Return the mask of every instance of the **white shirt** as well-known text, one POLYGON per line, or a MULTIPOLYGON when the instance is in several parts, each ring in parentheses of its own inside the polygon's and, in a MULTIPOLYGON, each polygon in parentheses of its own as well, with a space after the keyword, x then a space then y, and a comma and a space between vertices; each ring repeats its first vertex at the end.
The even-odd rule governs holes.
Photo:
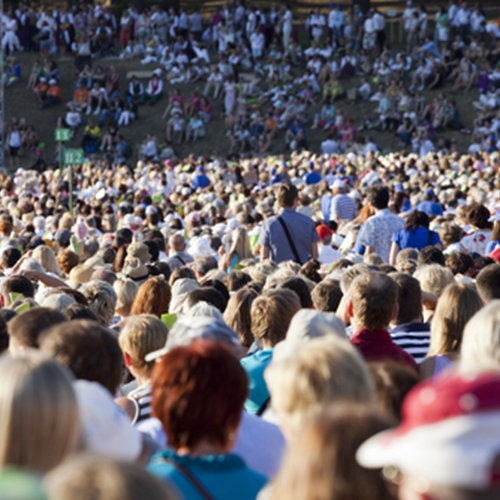
POLYGON ((330 155, 340 153, 340 149, 339 144, 338 142, 332 139, 327 139, 321 143, 321 150, 322 154, 326 155, 330 155))
POLYGON ((286 10, 286 11, 283 17, 283 31, 291 31, 292 29, 292 24, 293 18, 291 10, 286 10))
MULTIPOLYGON (((258 417, 243 411, 237 439, 235 446, 231 452, 241 457, 249 468, 269 478, 273 477, 278 471, 281 464, 281 460, 286 446, 285 440, 279 427, 258 417)), ((140 422, 135 426, 140 432, 150 436, 161 448, 167 447, 167 439, 160 421, 154 417, 140 422)))
POLYGON ((323 264, 329 264, 336 261, 344 258, 344 255, 340 252, 332 248, 331 246, 327 245, 320 244, 318 252, 318 260, 323 264))
POLYGON ((375 31, 381 31, 385 29, 385 19, 383 15, 377 12, 376 12, 373 17, 373 24, 374 22, 375 31))

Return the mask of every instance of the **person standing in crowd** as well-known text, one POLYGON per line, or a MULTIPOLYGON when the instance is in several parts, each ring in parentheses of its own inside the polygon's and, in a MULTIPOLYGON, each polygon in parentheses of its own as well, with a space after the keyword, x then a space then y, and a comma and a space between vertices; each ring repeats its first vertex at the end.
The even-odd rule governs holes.
POLYGON ((296 212, 298 201, 298 192, 296 187, 292 185, 284 185, 279 188, 278 195, 278 203, 282 210, 279 216, 268 219, 264 224, 259 240, 262 260, 271 258, 276 263, 289 260, 302 264, 311 258, 318 258, 318 248, 317 244, 319 240, 314 224, 310 218, 296 212))
POLYGON ((402 218, 394 214, 388 209, 389 197, 389 190, 383 186, 378 186, 370 189, 368 196, 368 202, 375 211, 375 215, 371 216, 364 224, 361 228, 359 236, 360 243, 366 246, 366 254, 374 253, 380 256, 384 262, 389 262, 390 246, 390 240, 393 234, 404 227, 404 222, 402 218))

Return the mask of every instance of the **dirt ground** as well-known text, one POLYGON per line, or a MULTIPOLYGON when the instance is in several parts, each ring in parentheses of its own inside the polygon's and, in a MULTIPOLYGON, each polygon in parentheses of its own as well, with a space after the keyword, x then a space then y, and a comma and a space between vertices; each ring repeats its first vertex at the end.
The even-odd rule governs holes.
MULTIPOLYGON (((39 57, 35 53, 22 53, 17 55, 22 67, 22 81, 5 91, 5 107, 6 121, 8 125, 13 117, 26 118, 28 123, 34 125, 42 142, 47 145, 43 157, 49 163, 56 160, 56 145, 54 141, 54 131, 58 117, 65 115, 65 104, 61 103, 53 108, 41 110, 34 94, 26 88, 33 61, 39 57)), ((134 156, 130 162, 132 166, 137 158, 137 151, 141 142, 147 133, 153 133, 160 142, 165 138, 165 122, 161 117, 165 109, 171 85, 166 84, 163 99, 154 107, 147 105, 139 108, 139 118, 127 127, 123 127, 121 131, 134 149, 134 156)), ((193 152, 198 155, 208 155, 215 152, 226 154, 229 148, 229 140, 225 133, 223 118, 223 103, 221 99, 213 103, 214 117, 207 128, 207 136, 194 144, 186 144, 176 150, 182 158, 193 152)), ((156 66, 142 66, 138 60, 126 61, 115 58, 96 60, 93 65, 101 65, 105 68, 114 65, 120 73, 121 90, 129 86, 126 77, 128 71, 153 70, 156 66)), ((343 100, 336 102, 338 108, 343 110, 347 117, 353 117, 358 127, 369 117, 377 118, 375 114, 376 103, 364 102, 350 104, 343 100)), ((76 76, 76 70, 71 58, 60 58, 57 60, 61 74, 61 86, 65 103, 72 98, 76 76)), ((471 104, 477 97, 477 90, 455 96, 462 120, 466 127, 471 127, 475 112, 471 104)), ((393 134, 370 131, 369 136, 386 152, 398 150, 398 140, 393 134)), ((319 152, 321 143, 326 137, 326 131, 308 130, 309 145, 312 151, 319 152)), ((438 137, 448 138, 456 137, 460 147, 465 151, 471 139, 457 132, 447 131, 438 134, 438 137)), ((272 154, 286 152, 282 132, 274 142, 272 154)), ((21 166, 26 168, 32 165, 36 159, 34 153, 25 153, 21 158, 21 166)), ((204 82, 192 85, 181 84, 184 94, 188 95, 194 89, 203 90, 204 82)), ((73 140, 66 144, 67 147, 81 147, 81 130, 73 140)), ((432 99, 440 91, 450 92, 450 87, 426 93, 428 99, 432 99)), ((321 107, 318 103, 309 110, 310 124, 314 113, 321 107)), ((342 82, 345 90, 357 82, 356 80, 342 82)))

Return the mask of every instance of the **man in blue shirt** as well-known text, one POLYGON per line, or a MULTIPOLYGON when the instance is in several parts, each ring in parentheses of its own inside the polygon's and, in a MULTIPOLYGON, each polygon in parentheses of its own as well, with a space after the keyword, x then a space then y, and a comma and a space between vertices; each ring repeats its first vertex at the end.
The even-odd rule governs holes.
POLYGON ((304 181, 306 185, 315 185, 321 182, 322 178, 321 174, 316 171, 315 170, 313 161, 308 164, 309 171, 304 177, 304 181))
POLYGON ((199 166, 196 170, 196 173, 193 178, 192 182, 192 186, 195 190, 200 188, 202 189, 207 187, 211 184, 210 180, 206 174, 203 166, 199 166))
POLYGON ((291 260, 302 265, 312 258, 317 259, 318 255, 318 243, 319 239, 314 223, 311 218, 295 211, 298 201, 298 191, 294 185, 282 185, 278 191, 278 202, 282 210, 278 217, 271 217, 265 221, 259 238, 259 244, 261 248, 261 260, 270 259, 277 263, 291 260))
POLYGON ((426 213, 430 218, 443 215, 443 209, 441 205, 436 202, 437 198, 433 190, 434 189, 427 189, 424 195, 423 201, 416 205, 411 211, 416 210, 426 213))

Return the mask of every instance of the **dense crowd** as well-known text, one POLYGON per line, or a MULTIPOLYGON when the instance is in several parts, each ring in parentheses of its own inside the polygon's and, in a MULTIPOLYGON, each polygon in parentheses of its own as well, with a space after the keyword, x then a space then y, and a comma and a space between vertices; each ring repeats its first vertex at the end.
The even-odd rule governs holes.
MULTIPOLYGON (((72 128, 72 117, 86 118, 83 143, 88 159, 71 169, 45 163, 0 174, 0 425, 0 497, 19 500, 234 500, 491 500, 499 498, 500 417, 500 156, 495 145, 498 130, 477 133, 467 153, 444 141, 434 146, 431 129, 450 125, 421 95, 419 87, 433 84, 418 68, 446 62, 432 51, 447 50, 448 39, 467 41, 453 57, 472 66, 491 56, 496 31, 487 28, 480 8, 470 11, 464 2, 437 13, 437 42, 428 40, 426 9, 408 4, 403 16, 408 33, 407 52, 391 55, 390 71, 401 75, 416 64, 410 82, 386 72, 384 18, 379 12, 345 14, 341 6, 333 6, 328 16, 316 10, 307 19, 312 44, 305 50, 297 44, 291 9, 256 11, 237 2, 234 9, 219 8, 207 21, 198 13, 126 10, 117 25, 111 13, 99 7, 38 15, 21 5, 15 16, 27 12, 30 37, 23 38, 19 18, 6 13, 3 22, 14 27, 2 40, 4 50, 39 49, 44 52, 43 75, 29 80, 41 106, 51 105, 38 85, 58 86, 57 64, 52 55, 62 46, 75 53, 79 71, 74 98, 61 122, 72 128), (180 120, 207 122, 206 98, 173 90, 166 105, 167 137, 161 148, 150 130, 134 169, 130 165, 130 147, 117 128, 141 106, 160 102, 166 70, 189 80, 216 51, 219 62, 202 84, 211 101, 222 93, 232 152, 249 153, 259 140, 271 145, 283 128, 289 154, 177 156, 174 146, 204 137, 196 127, 186 131, 180 120), (371 125, 398 132, 409 149, 385 154, 346 117, 341 123, 333 103, 343 71, 351 66, 351 77, 376 65, 382 119, 371 125), (115 69, 91 68, 91 62, 114 48, 117 36, 124 55, 172 66, 153 71, 146 88, 138 78, 131 78, 123 105, 115 69), (307 109, 320 95, 325 105, 310 125, 330 130, 320 155, 307 150, 307 109), (169 61, 188 53, 186 42, 196 53, 197 63, 169 61), (260 123, 247 109, 250 93, 264 121, 260 123), (245 57, 256 73, 242 84, 245 57), (475 40, 488 54, 468 54, 475 40), (276 92, 258 89, 275 78, 276 92), (100 147, 113 158, 91 157, 100 147), (103 137, 98 126, 113 120, 103 137), (291 68, 306 62, 301 76, 291 68), (421 104, 423 117, 411 106, 421 104)), ((26 123, 14 121, 9 134, 12 159, 23 140, 39 148, 26 123)), ((372 75, 347 92, 349 99, 372 98, 372 75)), ((476 84, 472 69, 466 81, 457 76, 457 92, 476 84)), ((492 92, 491 77, 480 99, 492 92)))
MULTIPOLYGON (((76 130, 83 129, 82 146, 90 157, 102 152, 109 162, 119 163, 130 159, 137 145, 127 143, 124 127, 151 114, 145 104, 164 106, 165 131, 154 133, 148 147, 142 144, 144 155, 163 159, 178 152, 179 146, 205 138, 208 124, 222 111, 229 155, 264 154, 275 151, 307 149, 313 129, 323 130, 329 135, 320 148, 324 154, 403 148, 423 156, 444 147, 458 152, 495 149, 498 139, 500 28, 488 20, 481 6, 470 7, 464 2, 453 2, 433 13, 409 0, 401 18, 405 42, 395 47, 388 41, 385 15, 375 8, 364 14, 356 6, 348 11, 341 4, 311 11, 303 25, 288 5, 260 9, 237 1, 233 7, 221 6, 208 16, 196 10, 165 11, 155 6, 140 13, 132 6, 119 16, 100 5, 62 10, 36 10, 21 3, 15 11, 7 9, 3 16, 3 50, 11 56, 5 75, 6 87, 19 83, 22 70, 15 51, 41 51, 29 73, 28 86, 42 108, 66 105, 58 124, 76 130), (125 83, 114 65, 105 70, 98 60, 109 57, 140 60, 145 70, 128 72, 125 83), (62 82, 57 60, 58 54, 73 56, 78 74, 74 82, 62 82), (457 92, 477 92, 473 116, 462 117, 456 99, 457 92), (338 101, 350 103, 369 101, 375 103, 367 116, 353 118, 350 106, 339 109, 338 101), (375 143, 371 130, 385 132, 384 145, 375 143), (75 86, 72 98, 62 96, 61 84, 75 86), (449 131, 460 131, 466 140, 449 139, 449 131), (440 89, 440 94, 427 92, 440 89)), ((25 144, 16 132, 7 138, 14 162, 25 144)))

